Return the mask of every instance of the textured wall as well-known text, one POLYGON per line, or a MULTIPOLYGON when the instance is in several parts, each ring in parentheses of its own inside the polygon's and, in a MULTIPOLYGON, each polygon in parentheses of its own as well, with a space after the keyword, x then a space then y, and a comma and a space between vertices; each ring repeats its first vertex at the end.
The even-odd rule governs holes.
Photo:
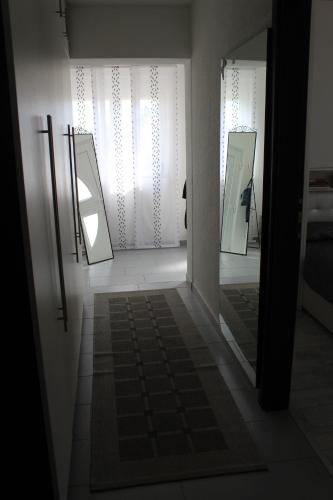
POLYGON ((194 285, 214 314, 218 314, 219 247, 219 148, 220 98, 220 60, 230 50, 269 26, 271 21, 271 0, 254 0, 250 2, 243 0, 195 0, 192 9, 192 149, 193 161, 192 184, 193 207, 192 250, 192 277, 194 285))

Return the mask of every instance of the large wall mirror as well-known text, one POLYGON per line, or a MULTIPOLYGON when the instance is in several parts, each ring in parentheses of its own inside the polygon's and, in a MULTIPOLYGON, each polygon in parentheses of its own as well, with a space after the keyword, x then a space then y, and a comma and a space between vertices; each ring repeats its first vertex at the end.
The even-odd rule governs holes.
POLYGON ((221 215, 220 270, 219 282, 220 286, 220 318, 223 331, 227 332, 228 340, 232 337, 242 353, 242 359, 246 359, 247 371, 255 381, 257 346, 257 336, 260 278, 262 204, 263 184, 265 109, 267 32, 264 31, 246 43, 227 54, 221 62, 221 137, 220 160, 220 211, 221 215))
POLYGON ((100 180, 93 138, 92 134, 74 134, 75 156, 80 219, 84 240, 88 264, 93 264, 114 258, 113 253, 112 246, 100 180))

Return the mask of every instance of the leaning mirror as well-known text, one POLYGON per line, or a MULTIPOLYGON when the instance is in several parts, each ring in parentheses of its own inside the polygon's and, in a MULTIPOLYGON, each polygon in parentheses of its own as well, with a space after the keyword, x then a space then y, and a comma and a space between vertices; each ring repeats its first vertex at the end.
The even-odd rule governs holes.
POLYGON ((221 243, 221 251, 231 253, 246 255, 247 253, 248 232, 251 204, 254 160, 256 137, 256 132, 229 132, 228 139, 226 170, 226 177, 224 190, 222 220, 221 243))
POLYGON ((106 260, 113 259, 113 252, 109 229, 98 168, 93 138, 92 134, 75 134, 74 137, 77 184, 80 218, 88 264, 94 264, 106 260))

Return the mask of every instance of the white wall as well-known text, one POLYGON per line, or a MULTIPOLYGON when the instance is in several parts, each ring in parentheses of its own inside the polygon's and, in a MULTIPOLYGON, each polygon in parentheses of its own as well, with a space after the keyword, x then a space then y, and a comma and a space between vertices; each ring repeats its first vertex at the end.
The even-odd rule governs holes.
POLYGON ((252 38, 240 47, 238 47, 229 54, 228 55, 228 59, 244 60, 255 61, 267 61, 267 34, 265 30, 255 37, 252 38))
MULTIPOLYGON (((56 14, 58 0, 11 0, 9 4, 20 133, 21 150, 29 232, 29 240, 33 270, 35 300, 37 305, 38 329, 35 333, 41 346, 43 373, 45 380, 56 474, 61 500, 67 499, 67 486, 69 477, 73 418, 76 393, 81 330, 82 306, 82 270, 72 254, 74 247, 70 179, 67 138, 63 136, 67 125, 71 120, 69 65, 63 33, 64 21, 56 14), (63 322, 58 320, 60 303, 58 271, 54 241, 54 224, 48 139, 47 135, 38 132, 46 128, 46 114, 53 116, 53 131, 62 250, 69 317, 68 332, 64 331, 63 322)), ((38 481, 38 469, 34 478, 38 481)))
POLYGON ((189 179, 189 191, 192 191, 193 226, 192 231, 192 280, 196 289, 217 318, 219 308, 218 291, 219 269, 219 159, 220 87, 220 60, 234 47, 244 42, 270 25, 271 21, 271 0, 254 0, 250 2, 245 0, 195 0, 192 9, 192 144, 193 166, 192 179, 189 179))
POLYGON ((183 58, 190 57, 191 50, 190 17, 190 6, 154 6, 142 5, 138 6, 130 5, 117 6, 95 5, 68 5, 68 28, 70 40, 70 53, 73 58, 169 58, 183 58))

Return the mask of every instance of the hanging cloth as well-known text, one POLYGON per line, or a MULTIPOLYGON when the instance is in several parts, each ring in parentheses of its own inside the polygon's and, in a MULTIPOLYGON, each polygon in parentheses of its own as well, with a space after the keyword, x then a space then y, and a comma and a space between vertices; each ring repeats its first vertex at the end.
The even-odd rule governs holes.
POLYGON ((252 185, 252 177, 247 185, 247 186, 243 191, 240 198, 241 198, 241 204, 242 206, 246 206, 245 217, 246 222, 248 223, 250 218, 251 197, 252 185))
POLYGON ((109 221, 112 242, 115 249, 179 247, 179 220, 178 213, 182 191, 179 176, 185 167, 183 149, 186 143, 181 139, 185 133, 185 117, 183 102, 184 75, 181 65, 166 65, 102 66, 95 67, 75 66, 72 70, 73 122, 75 127, 93 132, 106 210, 109 221))
MULTIPOLYGON (((187 229, 187 201, 186 204, 184 220, 185 229, 187 229)), ((184 188, 183 186, 183 191, 182 198, 185 199, 187 198, 186 191, 186 181, 185 179, 184 188)))

